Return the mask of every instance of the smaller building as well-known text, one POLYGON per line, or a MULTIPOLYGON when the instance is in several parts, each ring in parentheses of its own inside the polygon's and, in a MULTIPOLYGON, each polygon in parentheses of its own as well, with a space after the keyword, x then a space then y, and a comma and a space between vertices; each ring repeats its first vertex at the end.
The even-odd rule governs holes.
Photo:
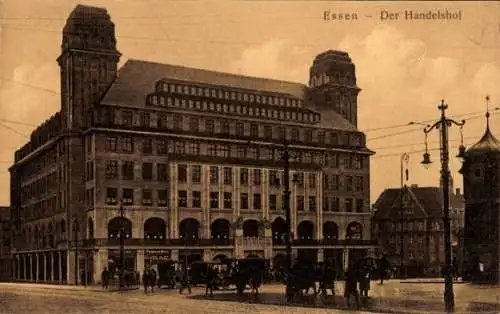
POLYGON ((469 148, 465 153, 463 166, 459 173, 463 174, 465 201, 466 206, 465 213, 464 242, 464 279, 476 282, 498 283, 499 277, 499 259, 500 243, 499 234, 500 172, 500 142, 492 134, 489 127, 489 113, 486 113, 487 124, 485 133, 478 143, 469 148))
POLYGON ((2 206, 0 208, 0 281, 7 281, 11 280, 12 270, 11 247, 11 231, 10 224, 11 226, 10 215, 10 207, 2 206))
MULTIPOLYGON (((401 189, 385 189, 374 204, 374 213, 372 219, 372 237, 378 240, 379 254, 384 254, 392 265, 400 269, 399 275, 409 277, 440 276, 441 268, 444 264, 444 237, 442 187, 420 187, 416 185, 405 186, 401 189)), ((460 235, 464 220, 464 205, 463 196, 458 188, 453 193, 453 182, 450 186, 450 211, 452 230, 453 257, 459 260, 462 256, 460 248, 460 235)))

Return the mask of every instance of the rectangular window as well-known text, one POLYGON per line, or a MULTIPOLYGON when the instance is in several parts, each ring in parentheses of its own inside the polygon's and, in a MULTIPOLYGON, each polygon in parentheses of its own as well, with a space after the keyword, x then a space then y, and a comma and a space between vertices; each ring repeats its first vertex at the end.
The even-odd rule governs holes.
POLYGON ((181 141, 176 141, 175 143, 175 147, 174 147, 176 155, 177 154, 185 154, 185 142, 181 141))
POLYGON ((260 185, 261 183, 261 169, 253 169, 253 184, 256 185, 260 185))
POLYGON ((192 191, 192 207, 195 208, 201 208, 201 192, 199 191, 192 191))
POLYGON ((151 116, 150 113, 146 112, 142 112, 144 113, 141 113, 140 121, 140 125, 143 127, 150 127, 151 116))
POLYGON ((134 189, 124 188, 122 192, 122 195, 123 205, 133 205, 134 203, 134 189))
POLYGON ((323 206, 323 211, 328 211, 330 210, 330 206, 329 201, 330 201, 329 197, 325 196, 324 198, 323 196, 323 201, 322 208, 323 206))
POLYGON ((157 153, 160 155, 166 155, 168 153, 168 149, 167 142, 166 140, 158 140, 157 145, 157 153))
POLYGON ((168 191, 166 190, 158 190, 158 205, 161 207, 167 207, 168 205, 168 191))
POLYGON ((273 130, 271 126, 264 126, 264 137, 268 139, 274 138, 273 137, 273 130))
POLYGON ((142 150, 143 154, 152 154, 153 150, 153 146, 152 139, 144 139, 142 143, 142 150))
POLYGON ((158 114, 157 119, 157 127, 161 129, 167 129, 168 127, 168 122, 167 115, 165 114, 158 114))
MULTIPOLYGON (((106 191, 106 201, 105 199, 106 205, 116 205, 117 203, 117 188, 107 188, 106 191)), ((61 199, 63 199, 62 197, 61 199)))
POLYGON ((198 118, 191 117, 189 121, 189 127, 192 132, 198 132, 199 130, 199 122, 198 118))
POLYGON ((354 161, 354 168, 358 170, 363 168, 363 157, 361 156, 355 156, 354 161))
POLYGON ((246 168, 240 168, 240 184, 243 185, 248 185, 249 177, 248 169, 246 168))
POLYGON ((157 164, 157 180, 160 181, 166 181, 168 180, 167 171, 167 164, 157 164))
POLYGON ((255 137, 255 138, 259 137, 259 131, 258 124, 254 124, 253 122, 250 126, 250 135, 251 137, 255 137))
POLYGON ((225 135, 229 135, 230 133, 230 126, 229 122, 224 121, 222 122, 221 123, 220 128, 221 134, 225 135))
POLYGON ((301 187, 304 186, 304 173, 300 172, 298 172, 294 174, 294 179, 296 179, 297 183, 297 185, 301 187))
POLYGON ((217 192, 210 192, 210 208, 213 209, 218 209, 219 207, 219 193, 217 192))
POLYGON ((224 192, 224 209, 231 209, 232 207, 232 193, 230 192, 224 192))
POLYGON ((296 210, 299 211, 304 211, 304 196, 298 195, 300 196, 296 196, 296 210))
POLYGON ((253 194, 253 209, 256 210, 260 210, 261 208, 261 194, 257 193, 255 194, 253 194))
POLYGON ((357 192, 361 192, 363 191, 364 181, 364 177, 360 176, 358 176, 356 177, 355 186, 355 191, 357 192))
POLYGON ((151 163, 143 163, 142 166, 142 178, 145 180, 152 180, 153 176, 153 164, 151 163))
POLYGON ((244 135, 244 125, 245 124, 237 122, 239 123, 236 123, 235 132, 237 137, 243 137, 244 135))
POLYGON ((188 150, 188 154, 193 155, 200 155, 200 147, 199 143, 189 143, 188 150))
POLYGON ((122 179, 127 180, 133 180, 134 178, 134 162, 126 161, 122 163, 122 179))
POLYGON ((187 191, 183 190, 179 191, 178 192, 178 206, 182 208, 183 208, 187 207, 187 191))
POLYGON ((232 185, 232 168, 226 167, 224 169, 224 184, 227 185, 232 185))
POLYGON ((340 210, 340 199, 337 197, 333 197, 329 198, 331 199, 330 206, 331 204, 331 210, 335 212, 339 212, 340 210))
POLYGON ((248 195, 247 193, 241 193, 240 196, 240 209, 245 209, 245 210, 249 208, 249 204, 248 195))
POLYGON ((143 189, 142 192, 142 205, 147 206, 152 206, 153 202, 152 198, 152 190, 150 189, 143 189))
POLYGON ((214 144, 208 144, 208 155, 214 157, 217 155, 217 146, 214 144))
POLYGON ((356 199, 356 212, 360 213, 363 212, 364 202, 364 200, 362 199, 356 199))
POLYGON ((270 170, 269 173, 269 185, 274 186, 280 186, 280 181, 278 175, 278 171, 276 170, 270 170))
POLYGON ((237 158, 241 158, 240 159, 248 157, 247 156, 247 148, 243 146, 238 146, 237 149, 237 158))
POLYGON ((108 179, 117 179, 118 177, 118 161, 116 160, 106 160, 105 165, 105 178, 108 179))
POLYGON ((108 152, 117 152, 117 145, 118 141, 117 137, 106 137, 105 144, 105 151, 108 152))
POLYGON ((314 196, 309 196, 308 203, 309 211, 313 212, 316 211, 316 197, 314 196))
POLYGON ((319 144, 325 144, 325 132, 323 131, 318 131, 317 136, 317 140, 319 144))
POLYGON ((123 111, 121 116, 122 120, 122 124, 125 126, 129 127, 133 126, 133 113, 130 111, 123 111))
POLYGON ((269 196, 269 209, 272 210, 277 210, 277 195, 273 194, 272 194, 270 195, 269 196))
POLYGON ((345 210, 347 212, 353 212, 353 202, 352 198, 347 198, 344 200, 345 210))
POLYGON ((191 166, 191 179, 192 183, 199 184, 201 181, 201 166, 199 165, 193 165, 195 166, 191 166))
POLYGON ((132 153, 134 149, 133 142, 133 138, 131 137, 122 137, 121 140, 121 145, 122 151, 128 153, 132 153))
POLYGON ((173 124, 174 128, 174 129, 178 130, 182 130, 183 128, 183 120, 182 116, 176 116, 178 115, 174 116, 174 122, 173 120, 174 126, 173 124))
POLYGON ((206 120, 205 125, 205 130, 208 134, 213 135, 215 133, 214 120, 206 120))
POLYGON ((314 173, 310 173, 309 172, 308 177, 309 188, 313 189, 316 188, 316 175, 314 173))
POLYGON ((218 184, 219 182, 219 176, 218 167, 214 166, 211 166, 210 169, 210 183, 213 184, 218 184))
POLYGON ((351 192, 353 189, 353 177, 351 176, 346 176, 345 179, 345 187, 347 192, 351 192))
POLYGON ((187 165, 178 165, 178 182, 181 183, 186 183, 187 181, 187 165))

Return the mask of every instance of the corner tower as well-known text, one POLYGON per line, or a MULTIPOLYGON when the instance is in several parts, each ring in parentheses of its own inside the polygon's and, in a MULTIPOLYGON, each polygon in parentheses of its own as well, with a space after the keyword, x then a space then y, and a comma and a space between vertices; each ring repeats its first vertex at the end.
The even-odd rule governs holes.
POLYGON ((310 76, 309 80, 310 96, 313 103, 319 109, 332 109, 355 126, 357 126, 357 96, 361 89, 356 84, 355 66, 347 53, 341 51, 329 50, 320 54, 314 59, 313 64, 310 69, 310 76))
POLYGON ((81 5, 77 5, 71 13, 63 30, 61 54, 57 60, 61 70, 61 106, 63 125, 64 129, 83 129, 86 125, 86 116, 89 110, 104 94, 116 77, 118 62, 121 55, 116 48, 115 27, 106 9, 81 5))
POLYGON ((486 129, 482 138, 465 153, 463 165, 460 171, 463 177, 465 204, 464 247, 464 261, 465 279, 475 282, 481 282, 498 283, 500 264, 499 256, 500 252, 500 240, 499 236, 500 220, 499 216, 500 194, 500 143, 490 131, 489 118, 489 112, 486 112, 486 129))

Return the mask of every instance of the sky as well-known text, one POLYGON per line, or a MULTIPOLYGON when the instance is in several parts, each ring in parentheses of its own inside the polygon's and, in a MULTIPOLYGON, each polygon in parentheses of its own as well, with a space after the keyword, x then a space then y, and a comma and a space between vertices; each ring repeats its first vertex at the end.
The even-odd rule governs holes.
MULTIPOLYGON (((431 150, 431 158, 434 162, 428 170, 421 166, 425 138, 421 125, 407 125, 411 121, 428 123, 439 118, 438 106, 443 98, 448 104, 447 114, 456 120, 467 119, 463 131, 464 145, 470 146, 479 140, 485 129, 486 95, 490 96, 491 130, 500 139, 499 116, 500 92, 500 2, 424 2, 250 1, 188 1, 110 0, 106 1, 30 0, 0 0, 0 142, 0 205, 9 205, 9 167, 12 163, 15 150, 24 144, 35 127, 60 109, 60 76, 56 60, 60 52, 62 29, 71 10, 78 4, 106 7, 116 27, 118 49, 123 54, 120 65, 128 59, 138 59, 297 82, 307 84, 310 67, 315 56, 324 51, 332 49, 347 51, 356 66, 357 83, 361 89, 358 100, 358 128, 367 134, 367 146, 377 153, 371 158, 371 203, 375 202, 383 189, 400 187, 400 154, 409 153, 409 183, 424 186, 438 186, 440 173, 439 151, 431 150), (461 12, 461 20, 404 20, 404 13, 411 10, 420 12, 437 11, 461 12), (357 14, 358 20, 324 20, 324 11, 332 13, 357 14), (382 12, 400 13, 399 20, 384 20, 380 18, 382 12)), ((450 165, 456 188, 462 186, 462 178, 457 172, 462 162, 456 156, 460 142, 460 128, 455 126, 450 129, 450 165)), ((439 133, 435 131, 428 135, 429 149, 439 148, 439 133)))

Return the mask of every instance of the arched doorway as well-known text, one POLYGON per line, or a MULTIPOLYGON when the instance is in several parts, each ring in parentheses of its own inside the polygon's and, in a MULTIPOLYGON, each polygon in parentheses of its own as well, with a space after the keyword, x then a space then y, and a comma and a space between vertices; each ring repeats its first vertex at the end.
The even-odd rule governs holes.
POLYGON ((94 239, 94 226, 93 221, 91 217, 89 217, 88 220, 87 227, 87 231, 88 239, 94 239))
POLYGON ((328 221, 323 224, 323 239, 328 240, 337 240, 338 238, 338 227, 336 223, 334 222, 328 221))
POLYGON ((302 221, 298 226, 298 236, 300 240, 312 240, 314 237, 314 224, 310 221, 302 221))
POLYGON ((259 235, 259 224, 256 220, 250 219, 246 220, 245 220, 243 224, 243 236, 246 237, 258 237, 259 235))
POLYGON ((124 236, 125 239, 130 238, 132 238, 132 223, 129 219, 120 217, 116 217, 112 219, 111 219, 108 224, 108 238, 111 239, 119 239, 120 235, 120 229, 123 228, 123 232, 124 236))
POLYGON ((211 238, 214 240, 229 239, 230 233, 230 223, 228 220, 224 219, 218 219, 211 223, 211 238))
POLYGON ((352 222, 347 226, 346 231, 346 239, 355 240, 362 240, 362 226, 360 223, 356 222, 352 222))
POLYGON ((165 239, 166 237, 166 224, 164 220, 160 218, 156 217, 154 217, 146 220, 144 224, 144 239, 153 239, 158 240, 165 239))
POLYGON ((228 259, 227 255, 223 254, 220 254, 216 255, 213 259, 214 262, 221 262, 228 259))
POLYGON ((287 234, 287 228, 286 223, 284 219, 280 217, 278 217, 273 221, 272 226, 272 232, 273 242, 276 244, 284 244, 284 240, 283 235, 287 234))
POLYGON ((195 240, 199 238, 199 233, 200 223, 195 219, 191 218, 187 218, 187 219, 182 220, 179 227, 179 237, 182 239, 191 240, 195 240))

